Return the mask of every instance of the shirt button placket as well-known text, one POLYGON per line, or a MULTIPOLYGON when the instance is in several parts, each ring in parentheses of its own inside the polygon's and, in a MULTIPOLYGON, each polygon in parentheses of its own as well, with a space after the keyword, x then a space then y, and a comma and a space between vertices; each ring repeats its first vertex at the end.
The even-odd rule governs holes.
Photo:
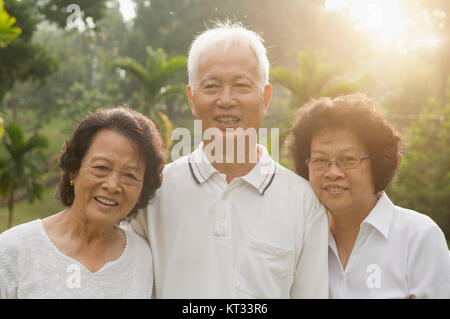
POLYGON ((225 190, 221 198, 223 200, 221 200, 219 205, 219 209, 216 216, 215 225, 215 233, 216 237, 220 237, 223 238, 228 237, 228 230, 227 213, 227 209, 229 204, 227 200, 228 198, 228 194, 226 190, 225 190))

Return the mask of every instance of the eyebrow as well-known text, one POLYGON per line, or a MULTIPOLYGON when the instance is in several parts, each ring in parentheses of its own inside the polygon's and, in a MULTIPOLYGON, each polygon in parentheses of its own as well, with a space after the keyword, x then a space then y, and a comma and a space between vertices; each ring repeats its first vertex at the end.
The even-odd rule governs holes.
MULTIPOLYGON (((234 77, 233 76, 232 81, 241 80, 247 80, 251 82, 255 81, 251 78, 245 75, 238 75, 234 77)), ((205 79, 199 82, 199 84, 203 84, 204 82, 211 81, 217 81, 221 82, 222 81, 219 77, 215 76, 210 76, 205 79)))
MULTIPOLYGON (((339 153, 347 152, 351 151, 355 151, 359 152, 359 150, 355 148, 349 147, 351 148, 347 148, 339 151, 339 153)), ((328 153, 322 150, 315 150, 310 152, 312 153, 310 154, 315 153, 319 153, 326 154, 328 153)))
MULTIPOLYGON (((104 157, 98 156, 91 158, 92 163, 94 161, 101 160, 105 161, 110 164, 111 164, 111 161, 108 159, 104 157)), ((141 171, 140 170, 139 167, 137 167, 133 165, 128 165, 123 168, 126 170, 131 170, 137 172, 141 171)))

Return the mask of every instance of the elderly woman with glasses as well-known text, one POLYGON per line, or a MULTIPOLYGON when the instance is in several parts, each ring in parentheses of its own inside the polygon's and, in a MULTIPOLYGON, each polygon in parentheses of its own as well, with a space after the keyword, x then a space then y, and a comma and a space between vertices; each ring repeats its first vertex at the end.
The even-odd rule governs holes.
POLYGON ((374 108, 371 100, 365 95, 358 93, 335 98, 323 98, 311 101, 299 110, 287 143, 297 174, 309 180, 316 194, 327 209, 329 224, 329 298, 450 298, 450 256, 443 232, 428 216, 394 205, 384 191, 393 177, 400 162, 400 137, 374 108))
POLYGON ((165 151, 159 133, 151 120, 138 112, 124 106, 108 109, 100 109, 90 114, 80 122, 71 138, 66 142, 60 155, 59 165, 62 172, 58 193, 59 197, 66 208, 59 213, 11 228, 0 235, 0 298, 151 298, 153 284, 152 257, 148 243, 137 235, 118 226, 120 221, 137 213, 138 208, 144 208, 162 183, 162 171, 165 160, 165 151))

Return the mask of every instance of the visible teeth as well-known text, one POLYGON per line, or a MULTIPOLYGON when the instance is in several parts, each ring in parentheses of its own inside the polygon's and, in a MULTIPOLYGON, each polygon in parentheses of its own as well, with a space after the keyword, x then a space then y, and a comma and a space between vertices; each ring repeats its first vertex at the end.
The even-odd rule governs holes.
POLYGON ((239 120, 233 117, 218 117, 217 120, 225 124, 231 124, 239 121, 239 120))
POLYGON ((333 191, 337 191, 344 190, 344 188, 342 187, 327 187, 327 189, 333 191))
POLYGON ((104 204, 109 205, 116 205, 117 203, 117 202, 109 200, 105 198, 99 197, 95 197, 97 200, 104 204))

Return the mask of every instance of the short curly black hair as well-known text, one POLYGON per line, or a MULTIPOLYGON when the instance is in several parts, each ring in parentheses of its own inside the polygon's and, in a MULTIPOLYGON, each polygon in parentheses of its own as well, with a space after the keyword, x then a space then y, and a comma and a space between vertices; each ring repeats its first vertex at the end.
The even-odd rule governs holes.
POLYGON ((325 97, 318 99, 312 99, 302 107, 298 111, 286 142, 289 151, 289 155, 293 162, 295 172, 309 181, 309 171, 305 161, 310 155, 312 138, 320 131, 325 128, 344 128, 349 129, 359 137, 366 149, 371 160, 371 173, 373 178, 375 193, 378 193, 386 189, 393 177, 401 161, 401 138, 391 125, 374 108, 372 100, 366 95, 362 93, 355 93, 333 98, 325 97))
POLYGON ((65 142, 61 151, 59 158, 59 167, 61 171, 61 177, 58 190, 55 196, 66 206, 72 206, 75 196, 73 186, 70 185, 70 175, 75 174, 79 171, 83 158, 91 145, 94 138, 98 132, 104 129, 115 131, 132 140, 136 144, 145 166, 143 185, 138 202, 127 217, 131 217, 135 215, 138 209, 146 207, 148 203, 162 183, 162 171, 165 163, 166 153, 160 134, 151 120, 142 114, 132 109, 125 106, 117 106, 113 108, 102 108, 88 114, 78 125, 70 139, 65 142))

